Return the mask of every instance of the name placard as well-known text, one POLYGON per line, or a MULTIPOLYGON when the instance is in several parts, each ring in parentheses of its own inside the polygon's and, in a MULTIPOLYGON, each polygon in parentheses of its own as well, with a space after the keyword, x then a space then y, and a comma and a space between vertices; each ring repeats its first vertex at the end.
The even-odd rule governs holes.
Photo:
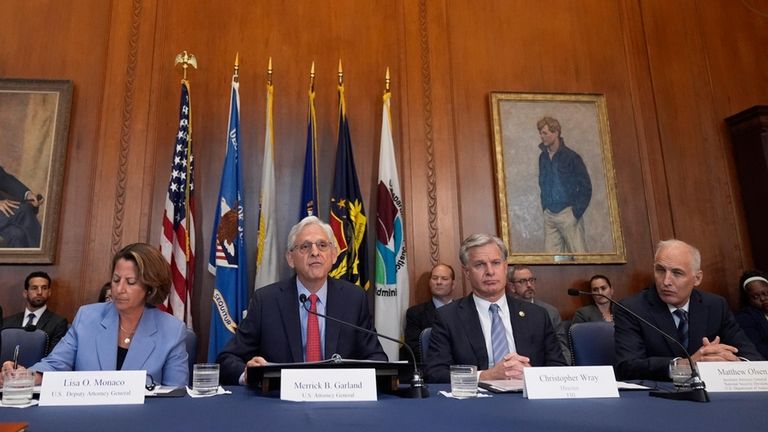
POLYGON ((97 405, 144 404, 146 371, 80 371, 76 372, 44 372, 39 401, 39 406, 64 406, 97 405))
POLYGON ((698 362, 697 365, 700 375, 706 386, 707 391, 712 392, 749 392, 768 391, 768 361, 755 361, 751 362, 698 362))
POLYGON ((581 367, 530 367, 524 368, 524 396, 530 399, 554 399, 577 398, 608 398, 619 397, 618 388, 612 366, 583 366, 581 367))
POLYGON ((280 395, 282 400, 315 402, 342 401, 377 401, 375 368, 361 368, 359 369, 282 369, 281 374, 281 382, 280 395))

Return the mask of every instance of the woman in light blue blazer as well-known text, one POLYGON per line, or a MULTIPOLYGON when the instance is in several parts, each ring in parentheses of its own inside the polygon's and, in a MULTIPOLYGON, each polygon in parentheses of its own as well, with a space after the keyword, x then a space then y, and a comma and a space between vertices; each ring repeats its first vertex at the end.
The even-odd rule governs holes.
POLYGON ((37 371, 37 382, 41 382, 41 373, 53 371, 116 370, 146 370, 150 381, 167 386, 185 386, 188 382, 188 357, 185 345, 186 328, 179 319, 154 307, 166 298, 170 290, 171 278, 170 268, 159 251, 150 245, 138 243, 124 247, 112 260, 112 302, 85 305, 80 308, 70 329, 48 356, 29 368, 37 371))

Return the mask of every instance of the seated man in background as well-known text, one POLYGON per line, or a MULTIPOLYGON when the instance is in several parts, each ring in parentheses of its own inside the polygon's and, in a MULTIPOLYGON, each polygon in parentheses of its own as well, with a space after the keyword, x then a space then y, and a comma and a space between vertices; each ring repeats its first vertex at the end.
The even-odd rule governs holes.
POLYGON ((45 355, 49 354, 68 330, 68 323, 67 319, 54 313, 47 307, 47 303, 52 293, 51 278, 47 273, 40 271, 30 273, 25 279, 23 295, 26 303, 25 311, 8 317, 3 322, 3 327, 28 327, 33 326, 44 331, 48 336, 48 345, 45 351, 45 355))
POLYGON ((747 336, 755 345, 757 349, 763 357, 768 358, 768 277, 765 273, 754 270, 742 274, 739 285, 741 296, 741 310, 736 315, 736 320, 747 336))
POLYGON ((448 382, 450 365, 461 364, 478 366, 481 380, 522 379, 523 368, 531 366, 556 366, 565 365, 563 354, 545 310, 531 303, 519 300, 506 293, 507 248, 499 238, 484 234, 474 234, 463 240, 459 253, 463 272, 470 282, 472 293, 439 309, 432 333, 426 361, 426 375, 428 380, 434 382, 448 382))
POLYGON ((570 364, 571 358, 568 339, 565 327, 558 309, 552 305, 543 301, 536 299, 536 283, 537 279, 530 267, 523 265, 515 265, 507 268, 507 290, 511 294, 524 301, 532 303, 545 309, 549 317, 563 353, 566 364, 570 364))
POLYGON ((363 289, 346 281, 329 278, 328 274, 338 256, 331 227, 314 216, 309 216, 294 225, 289 233, 286 257, 288 264, 297 272, 294 277, 258 289, 252 295, 246 317, 240 324, 234 336, 218 355, 217 362, 221 364, 221 383, 226 384, 245 384, 247 366, 266 365, 270 362, 282 363, 313 362, 331 358, 335 353, 346 359, 388 360, 377 337, 353 328, 309 313, 299 299, 302 294, 307 297, 307 309, 374 331, 366 294, 363 289))
MULTIPOLYGON (((677 240, 665 240, 657 245, 654 263, 654 274, 655 284, 621 302, 623 305, 670 335, 677 336, 678 341, 689 351, 694 362, 709 361, 740 361, 740 357, 752 360, 763 359, 738 325, 724 298, 696 289, 702 282, 703 274, 700 268, 701 258, 698 249, 684 242, 677 240)), ((655 330, 623 311, 618 309, 614 317, 617 378, 623 380, 634 379, 669 380, 669 363, 673 358, 686 356, 678 347, 655 330)))
MULTIPOLYGON (((432 299, 426 302, 411 307, 406 311, 405 341, 412 349, 416 354, 418 362, 423 362, 423 353, 421 352, 420 341, 420 336, 423 330, 433 326, 435 320, 437 315, 437 309, 449 303, 453 300, 452 295, 455 284, 455 273, 453 269, 449 264, 439 263, 432 268, 430 275, 429 284, 432 299)), ((401 358, 409 358, 401 353, 401 358)))
POLYGON ((572 324, 587 322, 613 322, 613 318, 612 303, 607 299, 612 299, 614 292, 609 279, 605 275, 596 274, 590 280, 590 292, 597 294, 601 294, 606 297, 598 296, 591 296, 595 304, 584 306, 576 311, 572 320, 572 324))

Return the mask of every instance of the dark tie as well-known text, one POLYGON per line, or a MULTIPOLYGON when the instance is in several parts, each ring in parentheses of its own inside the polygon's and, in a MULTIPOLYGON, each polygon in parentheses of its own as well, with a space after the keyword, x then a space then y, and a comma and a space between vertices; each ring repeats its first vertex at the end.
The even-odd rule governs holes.
POLYGON ((491 324, 491 337, 494 365, 498 364, 509 351, 505 330, 499 313, 500 307, 496 304, 490 304, 491 324))
POLYGON ((679 318, 679 322, 677 328, 678 338, 682 345, 688 350, 689 337, 688 333, 689 329, 688 316, 688 312, 682 309, 676 309, 673 313, 679 318))
POLYGON ((35 318, 35 314, 34 313, 30 313, 28 316, 28 319, 25 325, 25 327, 27 327, 32 326, 35 318))
POLYGON ((312 294, 308 297, 311 303, 310 310, 312 313, 308 313, 307 326, 307 334, 306 357, 306 362, 314 362, 322 360, 321 351, 320 337, 318 317, 314 313, 317 312, 317 305, 318 297, 316 294, 312 294))

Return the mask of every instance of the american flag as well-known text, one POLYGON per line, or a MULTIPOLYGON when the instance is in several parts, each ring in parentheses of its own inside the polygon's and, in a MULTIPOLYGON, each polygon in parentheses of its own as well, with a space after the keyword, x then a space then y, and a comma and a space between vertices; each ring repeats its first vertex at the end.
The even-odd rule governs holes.
POLYGON ((194 164, 191 145, 191 111, 188 81, 182 81, 179 123, 174 150, 163 218, 163 230, 161 238, 161 251, 166 260, 170 264, 172 276, 172 289, 164 304, 166 310, 186 323, 187 327, 192 328, 191 304, 194 270, 195 231, 193 219, 194 209, 194 184, 193 180, 194 164))

